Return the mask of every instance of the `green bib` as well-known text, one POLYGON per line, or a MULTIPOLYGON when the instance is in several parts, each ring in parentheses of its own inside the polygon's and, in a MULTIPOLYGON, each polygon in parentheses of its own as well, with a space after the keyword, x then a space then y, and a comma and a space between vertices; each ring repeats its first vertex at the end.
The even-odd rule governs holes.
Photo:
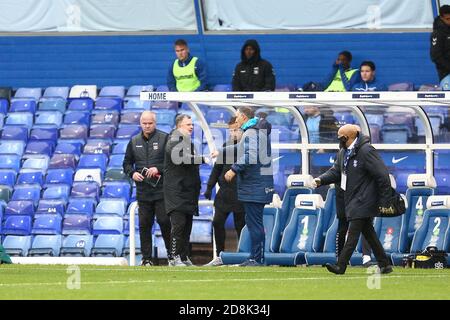
MULTIPOLYGON (((337 92, 345 92, 346 90, 341 78, 340 71, 341 70, 338 70, 333 80, 326 90, 324 91, 328 92, 330 91, 337 92)), ((351 77, 358 69, 352 69, 345 72, 344 72, 347 78, 350 79, 351 77)))
POLYGON ((9 256, 8 255, 4 250, 4 249, 0 244, 0 264, 4 263, 7 264, 11 264, 12 262, 9 256))
POLYGON ((182 92, 192 92, 196 90, 201 84, 195 72, 195 65, 198 59, 197 57, 193 57, 188 65, 184 67, 180 67, 178 63, 178 59, 176 59, 173 65, 173 73, 175 80, 176 78, 176 83, 177 91, 182 92))

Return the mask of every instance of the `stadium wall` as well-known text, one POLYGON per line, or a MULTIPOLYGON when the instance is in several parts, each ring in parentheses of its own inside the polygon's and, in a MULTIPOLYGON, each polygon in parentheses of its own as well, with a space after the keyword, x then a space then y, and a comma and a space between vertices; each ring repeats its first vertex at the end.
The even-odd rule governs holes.
POLYGON ((383 82, 390 83, 409 81, 417 85, 438 82, 436 71, 429 57, 429 33, 381 33, 319 34, 225 35, 153 35, 61 36, 0 36, 0 86, 25 87, 69 86, 76 84, 117 85, 148 84, 165 84, 167 69, 174 59, 172 44, 177 38, 185 38, 190 44, 191 52, 207 60, 211 85, 229 83, 235 64, 240 60, 240 49, 245 39, 254 38, 260 42, 263 57, 271 61, 275 68, 278 84, 292 84, 301 85, 309 81, 321 81, 329 71, 337 53, 342 50, 350 50, 354 56, 353 66, 357 67, 361 61, 368 59, 376 62, 378 75, 383 82))

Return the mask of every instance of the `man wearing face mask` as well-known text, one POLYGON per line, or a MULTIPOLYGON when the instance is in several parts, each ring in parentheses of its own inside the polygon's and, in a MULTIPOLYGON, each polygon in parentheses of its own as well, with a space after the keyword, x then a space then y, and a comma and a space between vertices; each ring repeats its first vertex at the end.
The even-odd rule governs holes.
POLYGON ((389 273, 393 271, 388 258, 373 228, 372 219, 380 213, 393 210, 390 203, 390 180, 388 171, 380 156, 370 143, 370 138, 360 133, 355 125, 345 125, 338 130, 338 137, 341 149, 334 164, 330 169, 315 180, 317 186, 338 183, 343 192, 343 203, 346 218, 349 222, 348 237, 340 254, 336 265, 329 264, 325 265, 329 271, 336 274, 344 274, 349 261, 357 245, 361 232, 370 245, 377 260, 381 273, 389 273))

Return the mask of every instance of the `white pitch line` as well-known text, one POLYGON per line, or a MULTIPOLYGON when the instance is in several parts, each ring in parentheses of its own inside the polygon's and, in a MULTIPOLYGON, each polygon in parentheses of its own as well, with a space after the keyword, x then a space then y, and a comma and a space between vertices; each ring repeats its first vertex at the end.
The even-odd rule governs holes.
MULTIPOLYGON (((330 277, 311 277, 307 278, 272 278, 250 279, 196 279, 160 280, 141 280, 107 281, 100 281, 90 282, 81 281, 81 285, 114 285, 138 283, 190 283, 194 282, 197 283, 201 282, 205 283, 216 282, 263 282, 278 281, 276 282, 285 281, 303 281, 330 280, 330 277)), ((41 286, 65 286, 67 282, 56 282, 40 283, 12 283, 0 284, 0 287, 18 287, 41 286)), ((393 279, 418 278, 446 278, 449 276, 443 275, 398 275, 394 276, 382 276, 383 280, 393 279)), ((342 276, 334 278, 340 280, 358 280, 367 279, 367 276, 349 276, 351 277, 342 276)))

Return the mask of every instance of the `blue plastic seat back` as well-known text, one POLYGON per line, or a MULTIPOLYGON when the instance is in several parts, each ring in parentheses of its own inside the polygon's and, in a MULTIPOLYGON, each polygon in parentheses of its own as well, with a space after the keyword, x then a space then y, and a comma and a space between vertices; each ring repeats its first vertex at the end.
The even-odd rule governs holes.
POLYGON ((106 86, 102 88, 99 93, 99 97, 113 97, 124 98, 125 94, 125 87, 123 86, 106 86))
POLYGON ((85 125, 71 124, 72 125, 68 125, 60 130, 60 138, 63 139, 87 139, 88 133, 87 127, 85 125))
MULTIPOLYGON (((125 216, 124 218, 124 225, 123 234, 125 235, 129 235, 130 233, 130 220, 128 219, 125 220, 125 216)), ((139 215, 136 215, 135 218, 135 234, 138 235, 139 235, 139 215)), ((154 230, 157 223, 154 223, 154 226, 153 228, 154 230)))
POLYGON ((207 122, 210 123, 221 123, 226 124, 230 121, 231 116, 230 112, 226 109, 222 109, 212 108, 208 110, 206 117, 207 122))
POLYGON ((312 194, 313 190, 309 188, 301 187, 292 187, 287 189, 284 195, 282 202, 281 215, 280 220, 280 224, 283 231, 285 229, 284 228, 289 220, 295 207, 295 199, 297 195, 302 194, 312 194))
POLYGON ((123 166, 124 154, 112 154, 109 158, 108 168, 122 168, 123 166))
POLYGON ((326 232, 333 222, 336 215, 337 215, 336 210, 336 190, 334 187, 330 187, 327 192, 323 213, 323 230, 326 232))
POLYGON ((115 257, 121 256, 125 240, 123 234, 100 234, 97 238, 94 246, 92 250, 92 256, 102 256, 104 255, 109 256, 117 256, 115 257))
POLYGON ((88 126, 90 125, 90 113, 85 111, 69 111, 65 113, 64 120, 64 124, 68 125, 71 124, 78 124, 88 126))
POLYGON ((26 144, 23 140, 0 140, 0 154, 16 154, 14 155, 22 156, 24 152, 26 144))
MULTIPOLYGON (((20 165, 21 156, 16 154, 2 154, 0 151, 0 169, 11 169, 15 171, 19 171, 20 165)), ((3 142, 0 142, 0 146, 1 144, 3 142)))
POLYGON ((67 101, 63 99, 44 99, 46 100, 41 100, 39 103, 38 110, 41 111, 54 111, 62 113, 64 113, 66 110, 67 101))
POLYGON ((326 232, 324 241, 323 252, 326 253, 336 253, 336 239, 338 228, 339 221, 336 216, 335 216, 330 226, 326 232))
POLYGON ((127 182, 107 182, 102 189, 102 197, 109 198, 121 198, 125 199, 128 203, 130 199, 131 185, 127 182))
POLYGON ((218 84, 213 87, 213 91, 218 92, 228 92, 232 91, 232 86, 229 84, 218 84))
POLYGON ((10 112, 30 112, 34 114, 36 112, 37 106, 36 101, 32 100, 15 100, 11 102, 9 113, 10 112))
POLYGON ((29 200, 11 200, 13 201, 9 201, 5 209, 4 213, 5 217, 11 215, 17 215, 15 216, 22 215, 33 216, 35 212, 35 205, 33 201, 29 200))
POLYGON ((49 140, 54 141, 55 145, 58 138, 58 129, 56 128, 36 128, 31 130, 30 136, 30 140, 49 140))
POLYGON ((92 125, 90 129, 89 136, 92 139, 113 139, 115 134, 116 129, 114 125, 102 125, 98 124, 100 125, 92 125))
POLYGON ((63 169, 49 169, 46 176, 45 181, 46 184, 65 184, 70 185, 73 183, 73 179, 74 171, 72 168, 65 168, 63 169))
POLYGON ((123 230, 123 222, 122 218, 118 217, 100 217, 94 222, 93 229, 93 235, 108 234, 122 234, 123 230))
POLYGON ((17 184, 39 184, 41 187, 43 183, 43 175, 41 171, 27 171, 19 173, 17 180, 17 184))
POLYGON ((63 223, 62 234, 68 235, 71 234, 91 234, 92 232, 91 218, 86 215, 77 215, 73 214, 75 215, 66 215, 64 218, 63 223))
POLYGON ((11 199, 14 200, 30 200, 34 202, 36 206, 37 205, 40 198, 41 191, 41 187, 38 185, 33 185, 16 185, 11 199))
POLYGON ((128 145, 129 141, 128 139, 115 139, 113 143, 112 150, 112 154, 124 154, 126 153, 126 149, 128 145))
POLYGON ((127 99, 124 103, 124 110, 140 110, 138 111, 150 110, 151 108, 151 101, 143 101, 139 99, 141 98, 135 97, 132 98, 127 98, 127 99))
POLYGON ((38 235, 34 237, 32 245, 28 255, 33 256, 59 256, 61 246, 62 242, 62 235, 38 235))
POLYGON ((122 108, 123 102, 124 101, 120 98, 113 98, 99 97, 95 102, 94 110, 112 110, 120 112, 122 108))
POLYGON ((116 127, 119 123, 119 113, 115 111, 111 111, 113 112, 97 112, 92 115, 91 121, 91 125, 99 124, 106 125, 112 125, 116 127))
POLYGON ((44 92, 43 97, 46 98, 58 98, 67 99, 69 94, 69 87, 47 87, 44 92))
POLYGON ((76 98, 78 99, 73 99, 69 102, 68 109, 68 110, 85 111, 89 111, 93 110, 94 105, 94 101, 92 99, 88 98, 76 98))
POLYGON ((61 199, 67 201, 69 197, 71 188, 70 185, 64 184, 49 184, 45 189, 42 196, 42 199, 49 199, 47 200, 56 199, 61 199))
POLYGON ((28 143, 25 150, 25 154, 30 154, 34 155, 41 154, 51 157, 54 151, 55 145, 55 141, 44 141, 35 140, 28 142, 28 143))
POLYGON ((88 141, 85 145, 83 151, 83 153, 88 154, 97 154, 102 153, 108 155, 110 154, 111 150, 111 145, 109 142, 102 140, 88 140, 88 141))
POLYGON ((79 161, 78 165, 78 169, 83 168, 100 168, 103 173, 106 169, 106 167, 108 159, 107 155, 103 154, 82 154, 79 161))
POLYGON ((401 216, 386 218, 376 218, 375 224, 379 239, 386 253, 399 253, 406 252, 408 242, 407 227, 405 214, 401 216))
POLYGON ((0 172, 0 185, 4 185, 12 187, 15 183, 17 175, 16 171, 9 169, 1 169, 0 172))
POLYGON ((449 251, 450 234, 449 227, 450 209, 446 208, 447 209, 428 209, 425 211, 423 223, 415 233, 412 241, 411 252, 423 251, 429 246, 435 246, 440 250, 449 251))
POLYGON ((401 82, 403 83, 398 83, 390 84, 388 87, 388 91, 413 91, 414 89, 414 84, 410 82, 401 82))
POLYGON ((45 173, 49 167, 50 159, 49 157, 45 155, 41 155, 37 154, 38 155, 28 155, 27 158, 22 164, 22 169, 28 169, 39 170, 45 173))
POLYGON ((97 216, 106 215, 117 215, 121 217, 123 217, 125 214, 127 210, 127 204, 128 203, 123 200, 117 199, 102 199, 98 204, 96 208, 95 212, 97 216))
POLYGON ((25 142, 29 141, 28 140, 28 128, 27 128, 23 126, 9 125, 11 126, 5 126, 2 131, 1 138, 3 140, 21 140, 25 142))
POLYGON ((167 125, 173 127, 175 124, 175 119, 177 114, 176 111, 172 110, 157 110, 156 112, 155 110, 157 122, 160 125, 167 125))
POLYGON ((72 142, 66 142, 59 140, 59 141, 55 149, 54 154, 66 154, 75 156, 79 158, 81 154, 82 143, 72 142))
POLYGON ((97 183, 95 182, 75 182, 73 185, 71 193, 71 197, 81 197, 90 198, 94 199, 98 201, 99 193, 99 187, 97 183))
POLYGON ((93 199, 83 198, 79 199, 75 198, 72 198, 69 203, 67 207, 66 214, 69 214, 86 215, 90 217, 94 216, 96 201, 93 199))
POLYGON ((63 115, 61 112, 55 111, 40 111, 36 113, 35 118, 35 125, 52 126, 54 126, 58 128, 62 125, 63 121, 63 115))
POLYGON ((81 255, 86 257, 90 256, 91 250, 93 246, 93 235, 67 235, 63 240, 61 248, 61 254, 65 256, 66 255, 81 255))
POLYGON ((38 101, 42 96, 42 89, 40 88, 18 88, 16 92, 13 99, 32 99, 36 101, 38 101))
POLYGON ((32 217, 28 216, 21 215, 19 216, 10 216, 6 217, 3 228, 3 234, 8 235, 28 235, 31 233, 31 229, 32 217))
POLYGON ((133 111, 131 112, 123 112, 121 115, 120 124, 133 125, 138 125, 140 124, 140 120, 141 112, 133 111))
POLYGON ((430 188, 409 188, 407 191, 406 196, 408 204, 407 210, 405 214, 408 220, 407 227, 409 238, 411 238, 415 231, 419 228, 422 223, 426 206, 427 201, 430 196, 434 195, 434 189, 430 188))
POLYGON ((27 235, 28 236, 21 236, 9 235, 5 237, 3 244, 4 250, 5 248, 6 253, 12 256, 24 256, 24 257, 28 255, 28 252, 31 246, 31 243, 32 237, 27 235))
POLYGON ((16 112, 12 113, 9 113, 6 119, 5 125, 21 125, 26 127, 30 130, 33 125, 34 119, 34 114, 29 112, 16 112))
POLYGON ((32 231, 33 234, 61 234, 62 228, 62 219, 61 215, 57 214, 43 214, 37 216, 34 221, 32 231))
POLYGON ((139 133, 140 133, 141 129, 141 127, 137 125, 126 125, 119 127, 117 131, 116 132, 116 138, 119 139, 129 139, 139 133))
POLYGON ((51 200, 47 199, 43 199, 41 200, 40 200, 36 211, 36 215, 41 214, 55 214, 64 215, 66 205, 66 201, 64 200, 59 199, 55 200, 55 199, 51 200))
POLYGON ((141 92, 144 91, 154 91, 154 89, 153 85, 134 85, 130 87, 129 88, 126 94, 126 97, 139 97, 141 92))

